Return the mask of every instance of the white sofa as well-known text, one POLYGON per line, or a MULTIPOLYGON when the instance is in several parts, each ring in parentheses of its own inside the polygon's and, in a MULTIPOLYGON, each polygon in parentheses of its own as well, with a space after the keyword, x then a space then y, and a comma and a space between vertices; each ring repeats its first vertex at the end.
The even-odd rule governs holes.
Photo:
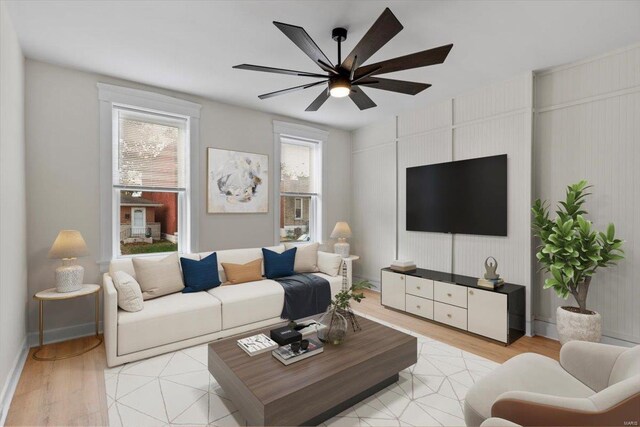
MULTIPOLYGON (((281 285, 275 281, 266 279, 229 286, 220 286, 206 291, 194 293, 176 293, 144 301, 144 308, 137 312, 129 312, 119 309, 116 289, 111 278, 114 271, 124 271, 136 278, 131 258, 115 259, 110 263, 109 272, 103 276, 104 300, 104 330, 107 364, 111 367, 211 341, 282 322, 280 316, 284 302, 284 291, 281 285)), ((221 266, 221 262, 242 264, 263 257, 261 248, 216 251, 221 282, 225 281, 224 271, 221 266)), ((332 297, 341 290, 343 278, 340 273, 334 276, 319 272, 315 274, 330 282, 332 297)), ((318 264, 322 272, 323 261, 336 255, 318 251, 318 264)), ((211 252, 182 255, 196 260, 208 256, 211 252)), ((284 245, 268 248, 280 252, 284 251, 284 245)), ((160 260, 167 255, 145 258, 160 260)), ((349 264, 347 271, 352 272, 349 264)))

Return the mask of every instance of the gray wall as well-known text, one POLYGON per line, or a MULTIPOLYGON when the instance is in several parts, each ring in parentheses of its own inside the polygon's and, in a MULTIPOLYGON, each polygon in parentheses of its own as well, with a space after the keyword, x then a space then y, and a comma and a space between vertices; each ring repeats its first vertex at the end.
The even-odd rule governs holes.
MULTIPOLYGON (((289 119, 196 97, 31 60, 26 61, 27 160, 29 293, 53 286, 53 273, 57 262, 46 259, 47 252, 60 229, 71 228, 81 230, 92 255, 78 260, 85 268, 85 281, 99 282, 99 268, 96 262, 99 257, 99 105, 96 83, 100 82, 153 91, 200 103, 202 107, 200 121, 200 190, 199 251, 272 245, 275 233, 274 200, 270 191, 270 212, 266 214, 206 214, 206 147, 214 147, 268 154, 273 163, 273 119, 300 123, 289 119)), ((337 220, 349 220, 350 165, 351 137, 349 132, 325 128, 329 133, 324 173, 325 203, 324 233, 327 238, 337 220)), ((94 310, 89 300, 58 303, 47 314, 47 327, 66 329, 49 333, 54 338, 89 332, 94 310)), ((37 330, 36 304, 30 304, 29 331, 37 330)), ((277 185, 277 180, 273 177, 270 185, 277 185)))
POLYGON ((24 347, 26 334, 27 284, 26 242, 25 153, 24 124, 24 59, 4 2, 0 6, 0 192, 1 196, 0 201, 0 425, 7 409, 5 400, 22 351, 24 347))
MULTIPOLYGON (((603 333, 606 341, 617 339, 640 344, 640 204, 640 44, 602 56, 536 73, 535 81, 536 119, 534 150, 534 172, 535 196, 548 200, 554 205, 557 200, 563 199, 566 185, 585 179, 594 186, 586 204, 589 218, 598 229, 604 230, 609 222, 615 223, 617 235, 626 241, 624 247, 626 258, 616 267, 597 271, 589 290, 588 308, 600 312, 603 318, 603 333)), ((542 289, 544 277, 540 273, 536 277, 536 329, 541 334, 555 336, 555 312, 559 305, 576 305, 572 298, 565 302, 551 290, 542 289)))

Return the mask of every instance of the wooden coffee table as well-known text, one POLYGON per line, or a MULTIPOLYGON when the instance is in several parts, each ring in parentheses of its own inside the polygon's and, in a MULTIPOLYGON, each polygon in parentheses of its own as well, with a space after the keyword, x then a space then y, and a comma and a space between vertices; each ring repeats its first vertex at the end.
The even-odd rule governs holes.
POLYGON ((249 425, 317 425, 398 380, 400 371, 416 363, 417 359, 417 341, 414 337, 372 321, 358 317, 362 330, 356 333, 350 330, 344 342, 339 346, 325 345, 324 352, 288 366, 284 365, 272 356, 270 352, 251 357, 238 347, 236 340, 262 332, 269 335, 269 329, 260 330, 211 343, 208 347, 208 368, 227 395, 239 409, 249 425))

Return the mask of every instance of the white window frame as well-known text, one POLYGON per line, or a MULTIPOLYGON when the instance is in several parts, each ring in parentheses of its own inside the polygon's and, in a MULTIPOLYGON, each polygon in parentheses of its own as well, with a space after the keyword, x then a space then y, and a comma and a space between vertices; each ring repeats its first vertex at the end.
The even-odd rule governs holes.
POLYGON ((294 219, 297 220, 303 220, 304 218, 303 200, 301 197, 298 197, 294 198, 294 219), (296 215, 297 208, 295 204, 299 202, 300 204, 300 216, 296 215))
MULTIPOLYGON (((114 136, 117 136, 118 129, 114 124, 114 109, 119 107, 136 110, 146 113, 167 115, 186 120, 185 168, 185 192, 179 194, 178 205, 185 207, 178 214, 178 228, 181 232, 183 241, 178 244, 182 253, 194 252, 199 246, 198 238, 199 210, 199 161, 197 154, 199 147, 199 132, 200 104, 146 91, 107 84, 97 83, 100 106, 100 203, 101 231, 100 240, 101 254, 99 262, 102 271, 106 271, 111 260, 117 258, 129 258, 135 255, 119 255, 119 199, 115 197, 118 192, 114 187, 114 171, 117 166, 117 148, 114 148, 114 136)), ((155 254, 140 254, 135 257, 153 256, 155 254)))
POLYGON ((281 155, 281 140, 289 138, 304 145, 313 144, 316 148, 315 163, 315 170, 319 171, 320 176, 316 175, 316 195, 311 200, 308 213, 310 226, 309 231, 311 241, 321 243, 325 240, 324 231, 325 205, 322 201, 325 176, 324 161, 329 132, 309 126, 273 120, 274 140, 274 186, 275 213, 274 218, 274 241, 276 245, 281 244, 280 235, 280 201, 281 155))

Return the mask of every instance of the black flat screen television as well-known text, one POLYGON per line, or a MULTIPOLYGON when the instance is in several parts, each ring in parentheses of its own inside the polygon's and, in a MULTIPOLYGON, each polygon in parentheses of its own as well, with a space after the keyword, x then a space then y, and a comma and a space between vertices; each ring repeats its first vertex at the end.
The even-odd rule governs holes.
POLYGON ((407 168, 406 173, 406 231, 419 231, 499 236, 507 236, 507 155, 501 155, 407 168))

